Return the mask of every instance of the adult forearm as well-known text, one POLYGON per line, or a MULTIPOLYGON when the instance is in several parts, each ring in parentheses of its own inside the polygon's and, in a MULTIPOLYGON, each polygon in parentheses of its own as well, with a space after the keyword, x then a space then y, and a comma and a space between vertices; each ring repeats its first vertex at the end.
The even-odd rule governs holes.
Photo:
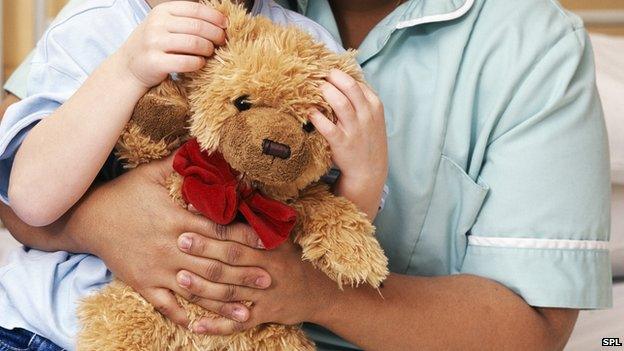
POLYGON ((113 55, 102 64, 85 82, 76 93, 55 112, 37 124, 28 134, 17 153, 12 169, 9 193, 14 211, 30 224, 46 225, 56 220, 80 198, 89 187, 114 146, 117 139, 128 120, 137 101, 146 92, 144 87, 134 83, 124 71, 117 56, 113 55))
POLYGON ((524 300, 502 285, 480 277, 462 275, 426 278, 392 274, 381 290, 382 298, 377 291, 365 288, 349 289, 332 295, 333 304, 314 321, 367 350, 555 350, 562 349, 570 334, 578 311, 558 309, 536 309, 526 304, 524 300))
POLYGON ((62 230, 63 226, 61 223, 64 219, 59 220, 59 222, 46 227, 32 227, 23 222, 11 209, 9 206, 0 203, 0 218, 6 227, 16 240, 28 247, 44 251, 63 251, 78 252, 82 251, 77 244, 68 235, 64 235, 62 230))

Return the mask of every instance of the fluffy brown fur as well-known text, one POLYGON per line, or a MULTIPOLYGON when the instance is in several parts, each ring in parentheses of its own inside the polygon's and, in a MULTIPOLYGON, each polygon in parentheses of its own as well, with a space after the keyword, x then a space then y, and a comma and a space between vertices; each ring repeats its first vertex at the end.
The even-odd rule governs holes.
MULTIPOLYGON (((352 53, 335 55, 298 28, 277 26, 265 18, 248 16, 243 8, 226 1, 212 0, 208 2, 229 17, 228 42, 223 48, 219 48, 203 69, 178 82, 169 80, 151 91, 140 101, 129 125, 118 144, 117 152, 131 166, 163 157, 189 136, 196 138, 204 150, 221 152, 230 165, 243 175, 243 180, 268 196, 290 204, 300 215, 292 240, 302 247, 302 258, 324 272, 340 286, 356 286, 364 282, 377 288, 388 274, 386 257, 374 236, 374 226, 349 200, 332 195, 327 186, 318 183, 319 178, 329 170, 331 157, 328 144, 317 131, 307 132, 303 130, 309 108, 316 107, 333 120, 332 111, 322 97, 319 87, 331 68, 341 69, 362 82, 362 77, 352 53), (291 156, 286 160, 262 154, 262 143, 265 138, 290 146, 291 156), (252 105, 247 110, 239 111, 232 102, 244 95, 252 105)), ((120 281, 116 281, 84 300, 79 309, 82 328, 78 342, 78 350, 313 350, 314 346, 298 326, 267 324, 229 336, 201 336, 174 324, 161 315, 137 293, 120 281)), ((223 318, 177 296, 192 322, 202 317, 223 318)), ((180 194, 181 177, 173 173, 168 182, 172 198, 181 205, 186 206, 180 194)))

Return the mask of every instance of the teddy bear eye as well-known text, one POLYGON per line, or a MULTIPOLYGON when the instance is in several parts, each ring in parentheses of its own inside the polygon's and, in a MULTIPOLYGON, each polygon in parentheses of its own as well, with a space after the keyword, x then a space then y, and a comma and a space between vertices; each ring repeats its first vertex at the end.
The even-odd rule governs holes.
POLYGON ((251 102, 248 100, 250 96, 246 95, 241 95, 243 96, 238 97, 233 103, 238 110, 242 112, 243 111, 249 110, 252 106, 251 102))
POLYGON ((315 130, 315 126, 309 121, 303 125, 303 130, 307 133, 311 133, 315 130))

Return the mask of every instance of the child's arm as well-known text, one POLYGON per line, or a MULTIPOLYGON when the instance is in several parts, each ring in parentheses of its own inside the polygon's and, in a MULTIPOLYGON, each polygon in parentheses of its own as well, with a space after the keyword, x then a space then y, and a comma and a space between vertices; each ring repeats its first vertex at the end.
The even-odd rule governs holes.
POLYGON ((344 72, 337 70, 332 70, 327 78, 327 82, 321 86, 322 91, 325 99, 333 109, 338 120, 335 125, 330 121, 318 110, 313 110, 310 119, 317 129, 329 142, 332 152, 333 161, 341 169, 342 174, 336 189, 336 194, 345 197, 351 201, 372 220, 376 217, 380 204, 388 167, 387 146, 383 105, 375 93, 364 84, 360 84, 344 72))
POLYGON ((124 45, 97 68, 78 91, 54 113, 37 124, 28 134, 16 155, 10 178, 9 197, 12 207, 18 216, 30 225, 41 226, 54 222, 83 196, 93 181, 113 148, 137 101, 150 87, 158 84, 172 72, 190 72, 201 68, 205 62, 204 57, 212 55, 215 45, 224 44, 226 18, 220 13, 206 6, 190 2, 175 1, 155 7, 148 17, 132 34, 124 45))

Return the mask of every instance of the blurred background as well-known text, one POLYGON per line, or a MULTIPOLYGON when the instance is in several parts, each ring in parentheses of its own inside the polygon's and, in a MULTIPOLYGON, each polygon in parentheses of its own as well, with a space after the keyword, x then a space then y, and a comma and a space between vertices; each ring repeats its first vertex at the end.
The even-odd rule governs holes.
MULTIPOLYGON (((614 287, 614 309, 602 311, 583 311, 566 351, 600 350, 602 337, 619 337, 624 342, 624 0, 560 0, 563 6, 576 13, 583 19, 591 35, 596 61, 597 82, 604 108, 611 149, 612 205, 612 227, 610 248, 612 255, 614 287)), ((0 0, 0 83, 4 82, 31 50, 50 22, 68 0, 0 0)), ((18 246, 9 233, 0 227, 0 266, 5 262, 8 252, 18 246)), ((508 0, 511 3, 524 0, 508 0)))
MULTIPOLYGON (((6 79, 28 53, 34 45, 36 40, 45 29, 50 20, 54 17, 68 0, 0 0, 2 7, 2 62, 2 76, 6 79)), ((593 32, 624 36, 624 0, 562 0, 561 2, 564 6, 577 12, 585 19, 589 29, 593 32)))

